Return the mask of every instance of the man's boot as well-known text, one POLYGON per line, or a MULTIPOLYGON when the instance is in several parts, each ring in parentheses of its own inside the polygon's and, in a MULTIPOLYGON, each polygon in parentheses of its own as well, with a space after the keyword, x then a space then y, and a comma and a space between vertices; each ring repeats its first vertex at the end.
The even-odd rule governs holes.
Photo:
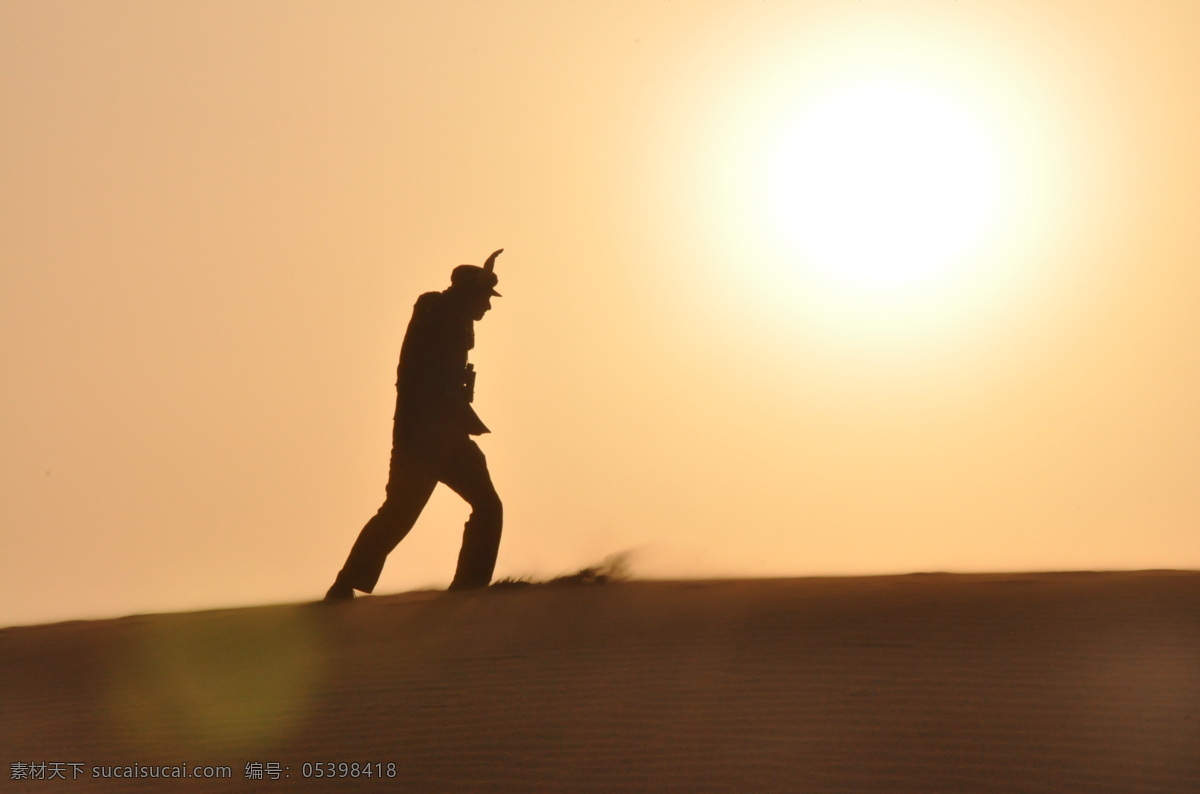
POLYGON ((324 598, 324 602, 338 602, 351 600, 355 599, 355 593, 354 589, 351 585, 343 583, 339 577, 334 583, 327 592, 324 598))

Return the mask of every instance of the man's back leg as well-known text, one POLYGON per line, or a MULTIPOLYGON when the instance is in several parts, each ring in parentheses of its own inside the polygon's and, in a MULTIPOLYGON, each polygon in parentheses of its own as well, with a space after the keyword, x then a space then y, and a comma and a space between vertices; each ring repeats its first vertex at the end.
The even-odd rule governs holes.
POLYGON ((437 479, 422 465, 394 452, 392 458, 385 502, 362 529, 332 587, 327 595, 327 601, 354 596, 350 588, 369 593, 373 591, 388 555, 410 531, 427 503, 437 483, 437 479))

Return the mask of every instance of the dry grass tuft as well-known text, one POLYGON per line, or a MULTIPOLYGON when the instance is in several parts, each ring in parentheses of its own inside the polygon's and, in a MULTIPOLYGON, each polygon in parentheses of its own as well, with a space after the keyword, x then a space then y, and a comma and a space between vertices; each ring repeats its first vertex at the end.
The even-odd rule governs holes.
POLYGON ((548 580, 534 580, 528 577, 507 577, 491 584, 490 588, 515 588, 536 585, 561 585, 604 584, 616 581, 623 581, 631 578, 631 562, 633 554, 629 549, 608 556, 598 564, 584 568, 572 574, 564 574, 548 580))

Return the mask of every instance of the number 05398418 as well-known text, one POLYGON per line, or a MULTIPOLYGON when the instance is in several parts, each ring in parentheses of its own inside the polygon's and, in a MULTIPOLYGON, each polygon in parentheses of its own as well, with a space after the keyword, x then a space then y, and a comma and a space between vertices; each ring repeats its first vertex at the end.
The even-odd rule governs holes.
POLYGON ((396 766, 394 762, 333 762, 306 762, 301 765, 301 775, 305 778, 350 778, 369 777, 392 778, 396 777, 396 766))

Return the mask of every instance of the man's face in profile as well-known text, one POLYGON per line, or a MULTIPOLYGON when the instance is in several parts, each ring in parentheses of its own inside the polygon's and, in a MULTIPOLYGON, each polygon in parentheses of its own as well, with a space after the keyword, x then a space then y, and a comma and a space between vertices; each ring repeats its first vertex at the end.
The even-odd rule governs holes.
POLYGON ((475 321, 481 320, 487 311, 491 310, 491 294, 483 293, 471 298, 467 305, 468 315, 475 321))

